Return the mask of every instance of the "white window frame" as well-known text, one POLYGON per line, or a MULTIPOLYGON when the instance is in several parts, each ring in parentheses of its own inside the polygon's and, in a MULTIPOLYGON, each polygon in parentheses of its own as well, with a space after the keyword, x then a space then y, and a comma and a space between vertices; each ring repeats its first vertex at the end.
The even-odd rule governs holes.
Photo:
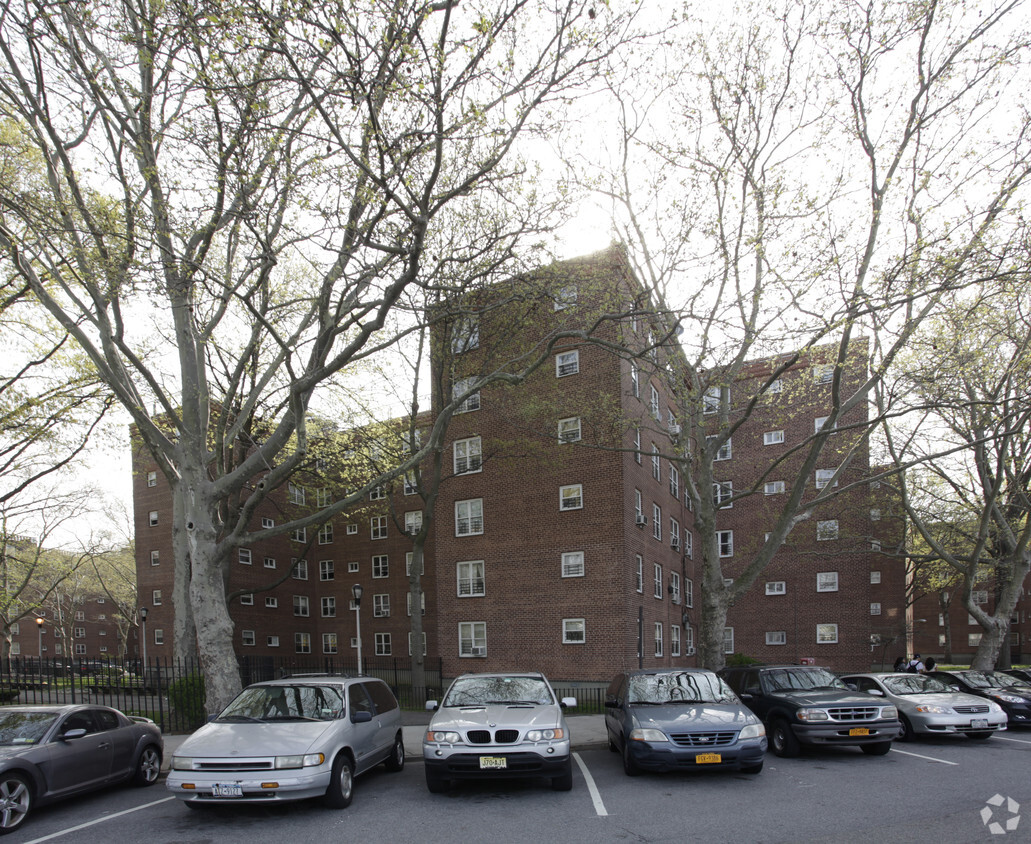
POLYGON ((817 644, 836 644, 839 640, 839 631, 837 623, 823 623, 817 624, 816 633, 816 640, 817 644))
POLYGON ((573 484, 560 487, 559 492, 559 510, 563 511, 578 510, 583 508, 583 493, 582 484, 573 484))
POLYGON ((374 516, 370 518, 370 538, 373 540, 382 540, 388 538, 388 516, 374 516))
POLYGON ((642 555, 635 555, 636 567, 635 578, 636 588, 636 592, 643 595, 643 559, 642 555))
POLYGON ((241 644, 245 647, 251 647, 256 646, 256 635, 254 630, 241 630, 241 644))
POLYGON ((486 622, 479 621, 459 622, 458 626, 459 650, 459 658, 468 658, 485 657, 487 653, 487 639, 486 622))
POLYGON ((870 602, 870 615, 875 616, 881 615, 882 611, 882 604, 879 602, 870 602))
POLYGON ((455 475, 478 473, 482 471, 482 444, 480 435, 454 441, 453 446, 453 470, 455 475))
MULTIPOLYGON (((458 414, 472 412, 480 409, 481 405, 480 389, 469 393, 463 401, 456 405, 453 414, 458 414)), ((452 388, 452 402, 459 396, 467 392, 472 385, 479 379, 475 377, 470 377, 454 381, 452 388)))
POLYGON ((389 577, 389 554, 381 554, 379 555, 373 555, 371 559, 372 575, 372 579, 383 579, 389 577))
POLYGON ((265 608, 278 608, 278 597, 274 596, 265 596, 265 608))
POLYGON ((579 349, 575 349, 557 353, 555 357, 555 373, 557 378, 561 378, 571 376, 579 373, 579 349))
POLYGON ((784 443, 784 430, 775 430, 773 431, 768 431, 763 433, 763 445, 765 446, 784 443))
POLYGON ((870 573, 870 584, 881 584, 881 570, 872 570, 870 573))
POLYGON ((332 618, 336 617, 336 596, 322 596, 320 599, 320 617, 327 618, 332 618))
POLYGON ((394 652, 394 646, 389 633, 377 633, 375 637, 375 650, 376 656, 392 656, 394 652))
POLYGON ((776 595, 782 595, 786 594, 786 581, 770 581, 765 583, 765 594, 773 596, 776 595))
POLYGON ((460 354, 475 349, 479 347, 479 316, 474 314, 459 316, 454 323, 451 335, 451 349, 453 354, 460 354))
POLYGON ((456 595, 460 598, 481 597, 485 596, 485 562, 481 560, 460 561, 456 565, 456 595), (465 585, 465 591, 462 590, 465 585), (477 568, 479 573, 477 576, 477 568))
POLYGON ((483 498, 461 500, 455 502, 455 537, 480 535, 484 533, 483 517, 483 498))
POLYGON ((293 615, 296 617, 310 617, 310 602, 308 596, 294 595, 293 598, 293 615))
POLYGON ((584 551, 573 551, 561 553, 561 578, 585 577, 584 551))
POLYGON ((764 495, 784 494, 786 488, 784 481, 770 481, 764 483, 764 495))
POLYGON ((835 592, 839 591, 839 574, 836 570, 826 572, 818 572, 816 576, 816 592, 835 592))
POLYGON ((339 646, 338 643, 338 633, 322 633, 322 652, 325 654, 337 654, 339 646))
POLYGON ((671 516, 669 525, 670 541, 671 548, 677 551, 680 547, 681 539, 680 523, 676 519, 671 516))
POLYGON ((734 627, 724 627, 723 636, 723 648, 725 654, 734 654, 734 627))
MULTIPOLYGON (((254 597, 253 593, 242 593, 240 596, 240 606, 254 606, 254 597)), ((152 603, 156 605, 161 604, 161 590, 153 590, 152 603)))
POLYGON ((782 646, 787 644, 787 640, 786 631, 765 631, 765 644, 769 646, 782 646))
POLYGON ((826 541, 837 540, 839 537, 839 523, 837 519, 831 519, 827 520, 818 520, 816 526, 816 541, 826 541))
POLYGON ((652 475, 656 481, 661 482, 661 462, 659 450, 655 443, 652 443, 651 451, 652 475))
POLYGON ((578 301, 578 289, 576 284, 570 283, 561 286, 556 289, 553 300, 553 310, 557 312, 576 305, 578 301))
POLYGON ((320 527, 317 536, 319 546, 320 545, 325 545, 332 544, 334 540, 334 531, 332 522, 328 522, 320 527))
POLYGON ((661 422, 661 401, 659 392, 654 385, 650 384, 650 400, 649 404, 650 412, 654 419, 661 422))
POLYGON ((664 574, 662 564, 655 563, 653 570, 653 597, 657 599, 663 599, 664 574))
POLYGON ((669 483, 670 493, 673 498, 679 500, 680 494, 680 485, 679 470, 671 461, 669 464, 669 483))
POLYGON ((655 640, 654 647, 654 657, 662 657, 664 653, 663 647, 664 649, 663 622, 655 622, 654 627, 654 636, 655 640))
POLYGON ((558 443, 570 443, 580 441, 582 436, 581 417, 571 417, 558 420, 557 427, 558 443))
POLYGON ((719 557, 724 558, 734 557, 734 543, 733 530, 716 531, 716 534, 719 557))
POLYGON ((418 534, 422 527, 423 519, 423 511, 419 510, 413 511, 406 511, 404 519, 405 529, 406 535, 411 536, 418 534))
POLYGON ((659 541, 662 541, 662 516, 661 507, 657 504, 653 503, 653 538, 659 541))
MULTIPOLYGON (((814 478, 815 486, 818 489, 826 488, 829 484, 836 472, 836 469, 816 469, 814 478)), ((834 479, 834 486, 838 486, 838 481, 834 479)))
POLYGON ((385 618, 390 617, 390 595, 386 593, 380 593, 372 595, 373 611, 373 618, 385 618))
POLYGON ((681 600, 681 584, 680 573, 671 570, 670 575, 671 599, 674 604, 680 604, 681 600))
POLYGON ((585 618, 567 618, 562 620, 562 644, 568 644, 581 645, 586 643, 585 622, 585 618))
POLYGON ((835 364, 818 364, 813 366, 813 379, 815 384, 828 384, 832 382, 835 368, 835 364))
POLYGON ((332 560, 319 560, 319 571, 320 581, 323 582, 331 581, 335 580, 335 562, 332 560))
POLYGON ((713 481, 713 498, 715 509, 729 509, 733 507, 733 502, 729 500, 733 497, 733 481, 713 481))

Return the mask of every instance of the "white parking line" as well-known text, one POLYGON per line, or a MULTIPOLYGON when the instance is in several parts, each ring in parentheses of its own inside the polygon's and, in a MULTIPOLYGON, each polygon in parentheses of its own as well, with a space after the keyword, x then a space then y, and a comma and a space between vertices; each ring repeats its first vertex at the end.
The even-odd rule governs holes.
POLYGON ((577 763, 586 781, 594 806, 596 813, 600 818, 608 815, 607 811, 604 805, 597 787, 587 767, 581 758, 579 754, 574 752, 573 756, 577 763))
POLYGON ((958 763, 923 755, 900 750, 892 746, 891 751, 897 753, 938 763, 954 766, 958 766, 958 763))
POLYGON ((1031 741, 1012 738, 1007 736, 995 735, 992 740, 1010 741, 1016 743, 1031 744, 1031 741))
POLYGON ((124 816, 140 810, 152 807, 168 801, 177 799, 173 796, 168 797, 129 809, 101 817, 89 822, 70 827, 64 830, 26 842, 26 844, 37 844, 55 839, 86 828, 124 816))

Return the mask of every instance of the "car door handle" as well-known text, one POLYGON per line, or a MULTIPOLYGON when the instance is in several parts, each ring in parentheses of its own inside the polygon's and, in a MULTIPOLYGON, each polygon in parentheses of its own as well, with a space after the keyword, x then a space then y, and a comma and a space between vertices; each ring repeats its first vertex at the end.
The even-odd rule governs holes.
POLYGON ((105 741, 98 744, 98 749, 107 749, 111 747, 112 746, 110 741, 105 741))

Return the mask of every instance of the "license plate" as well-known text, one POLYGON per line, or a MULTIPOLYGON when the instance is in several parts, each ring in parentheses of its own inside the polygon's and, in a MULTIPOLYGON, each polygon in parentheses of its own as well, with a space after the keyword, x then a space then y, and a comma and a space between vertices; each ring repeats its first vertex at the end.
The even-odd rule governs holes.
POLYGON ((870 730, 867 728, 852 728, 848 731, 850 736, 867 736, 870 734, 870 730))
POLYGON ((481 770, 499 770, 507 768, 507 757, 498 757, 482 756, 479 761, 481 770))
POLYGON ((715 753, 707 753, 703 754, 696 754, 695 760, 697 764, 707 764, 720 763, 722 762, 722 758, 721 754, 715 753))
POLYGON ((213 784, 211 788, 213 797, 220 798, 238 798, 243 796, 242 787, 240 784, 213 784))
POLYGON ((974 729, 989 729, 989 724, 987 719, 973 719, 971 722, 971 727, 974 729))

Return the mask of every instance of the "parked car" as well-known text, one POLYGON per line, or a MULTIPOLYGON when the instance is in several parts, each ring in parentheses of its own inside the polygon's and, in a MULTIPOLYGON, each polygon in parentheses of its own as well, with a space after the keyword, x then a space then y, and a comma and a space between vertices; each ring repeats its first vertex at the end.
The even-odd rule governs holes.
POLYGON ((967 693, 994 701, 1004 710, 1008 717, 1008 727, 1031 725, 1031 686, 1024 684, 1018 679, 1002 672, 966 669, 964 670, 934 671, 926 675, 940 681, 952 690, 967 693))
POLYGON ((244 689, 218 716, 192 734, 174 753, 166 787, 189 808, 245 803, 272 803, 320 797, 332 808, 345 808, 353 801, 353 778, 384 762, 388 771, 401 771, 405 758, 399 704, 387 684, 376 678, 309 675, 253 684, 244 689))
POLYGON ((474 779, 548 778, 554 790, 567 791, 572 788, 572 763, 569 732, 562 709, 576 706, 576 698, 568 697, 559 701, 545 677, 539 673, 489 673, 463 675, 454 680, 440 704, 432 699, 425 706, 434 712, 422 744, 427 789, 433 793, 444 792, 455 780, 474 779))
POLYGON ((655 771, 725 768, 756 774, 762 770, 767 743, 765 729, 761 721, 746 708, 726 683, 712 671, 700 669, 623 671, 616 676, 607 688, 605 720, 609 750, 621 753, 625 774, 633 776, 644 770, 655 771))
POLYGON ((1013 668, 1009 669, 1002 669, 1001 672, 1017 679, 1018 680, 1031 684, 1031 670, 1024 668, 1013 668))
POLYGON ((792 665, 726 667, 719 672, 748 708, 764 722, 775 755, 786 757, 798 756, 801 745, 857 745, 867 755, 885 755, 901 728, 895 706, 849 690, 840 680, 823 667, 792 665))
POLYGON ((0 708, 0 835, 20 829, 33 809, 58 800, 126 780, 141 786, 154 785, 160 775, 163 746, 161 732, 154 722, 147 718, 127 716, 110 707, 80 704, 64 705, 13 706, 0 708))
POLYGON ((1007 714, 995 702, 961 692, 955 692, 939 681, 929 676, 905 673, 878 673, 842 676, 841 680, 858 691, 884 698, 897 707, 901 724, 900 740, 910 741, 918 734, 937 734, 960 733, 972 739, 986 739, 1007 728, 1007 714))

